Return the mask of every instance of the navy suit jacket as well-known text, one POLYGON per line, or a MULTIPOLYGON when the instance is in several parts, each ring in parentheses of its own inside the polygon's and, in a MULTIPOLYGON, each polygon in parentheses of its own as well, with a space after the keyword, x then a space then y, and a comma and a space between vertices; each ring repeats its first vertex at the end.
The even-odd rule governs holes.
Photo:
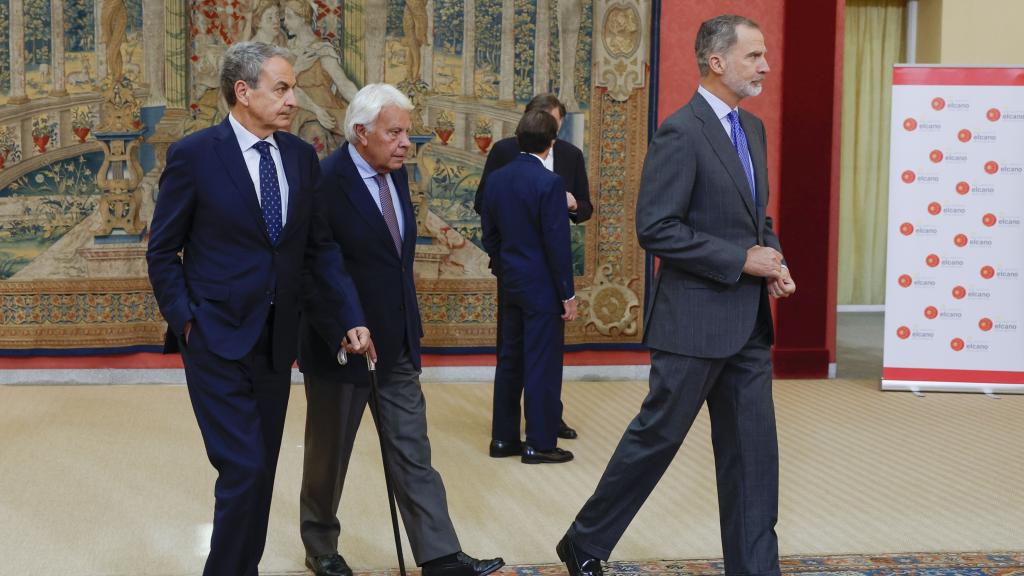
POLYGON ((648 301, 644 342, 652 348, 678 354, 708 358, 725 358, 738 352, 750 338, 759 314, 769 310, 765 279, 742 273, 747 249, 757 244, 782 251, 766 211, 769 193, 765 128, 759 118, 740 108, 739 117, 747 139, 755 176, 756 202, 731 139, 708 102, 698 92, 687 104, 664 121, 651 141, 644 165, 636 208, 636 225, 639 244, 662 261, 648 301))
POLYGON ((330 239, 326 225, 318 211, 315 184, 320 172, 313 147, 285 131, 275 133, 289 188, 287 220, 276 245, 270 242, 254 185, 228 119, 221 123, 188 136, 170 146, 160 182, 147 253, 149 277, 161 312, 174 335, 182 338, 186 322, 193 321, 192 330, 200 330, 211 352, 228 360, 240 359, 252 350, 264 327, 273 301, 273 362, 276 369, 290 367, 296 356, 298 327, 302 297, 301 271, 305 265, 314 271, 315 286, 337 304, 338 328, 330 337, 339 343, 347 329, 365 324, 353 284, 345 272, 338 246, 330 239))
POLYGON ((568 222, 565 217, 565 187, 560 176, 547 170, 538 158, 529 154, 521 154, 511 162, 491 175, 482 207, 483 244, 492 261, 492 266, 505 293, 531 311, 563 313, 562 302, 574 295, 568 222))
MULTIPOLYGON (((404 222, 402 255, 398 254, 382 214, 350 155, 348 142, 321 162, 322 173, 317 187, 333 239, 341 246, 346 269, 355 283, 378 356, 378 369, 382 374, 390 371, 403 347, 407 346, 414 366, 420 368, 420 339, 423 333, 416 297, 413 272, 417 231, 415 216, 410 197, 407 172, 404 167, 390 173, 395 186, 404 222)), ((313 300, 303 317, 299 361, 302 371, 321 377, 337 378, 347 382, 368 383, 364 358, 351 358, 345 367, 337 363, 330 327, 331 310, 323 309, 324 299, 313 300)))
MULTIPOLYGON (((582 151, 572 144, 563 140, 556 139, 553 146, 554 154, 554 173, 561 177, 566 191, 572 193, 577 202, 577 211, 569 214, 569 219, 578 224, 587 221, 593 213, 593 207, 590 198, 589 183, 582 151)), ((503 167, 516 158, 521 152, 516 137, 509 137, 501 140, 494 144, 487 157, 474 200, 474 209, 478 214, 482 213, 482 201, 485 185, 493 172, 503 167)))

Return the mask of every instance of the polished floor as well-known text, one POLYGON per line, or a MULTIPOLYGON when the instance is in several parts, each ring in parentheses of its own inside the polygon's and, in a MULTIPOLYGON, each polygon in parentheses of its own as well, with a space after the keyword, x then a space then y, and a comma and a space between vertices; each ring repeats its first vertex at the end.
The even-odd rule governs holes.
MULTIPOLYGON (((827 554, 913 551, 1024 550, 1024 397, 991 398, 979 395, 880 393, 871 361, 844 360, 850 344, 877 345, 880 339, 843 333, 850 323, 841 321, 839 379, 827 381, 776 381, 775 395, 779 424, 782 481, 779 531, 782 554, 827 554)), ((0 386, 0 576, 47 574, 184 576, 201 573, 210 527, 214 473, 207 462, 183 386, 141 386, 0 386)), ((553 546, 595 484, 617 440, 645 394, 646 382, 568 382, 564 396, 567 418, 580 432, 580 439, 561 444, 577 453, 576 461, 565 465, 525 466, 512 459, 495 460, 486 456, 491 388, 485 384, 425 383, 435 463, 447 483, 450 509, 465 551, 476 556, 502 555, 511 563, 556 562, 553 546)), ((713 466, 707 417, 700 416, 677 459, 616 550, 613 559, 706 558, 720 556, 713 466)), ((342 505, 343 523, 342 551, 356 569, 396 566, 376 441, 368 418, 359 438, 342 505)), ((301 387, 293 387, 267 546, 261 569, 264 573, 301 572, 303 554, 297 531, 298 499, 305 405, 301 387)))

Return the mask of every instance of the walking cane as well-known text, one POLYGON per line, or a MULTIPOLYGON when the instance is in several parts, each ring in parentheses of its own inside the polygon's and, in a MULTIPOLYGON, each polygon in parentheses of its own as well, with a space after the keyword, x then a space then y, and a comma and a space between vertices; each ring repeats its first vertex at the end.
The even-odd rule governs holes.
POLYGON ((382 455, 384 475, 398 560, 400 576, 406 576, 406 572, 397 515, 396 502, 393 485, 389 468, 389 461, 387 447, 383 432, 379 406, 380 398, 375 363, 368 352, 365 356, 368 370, 371 388, 370 403, 371 413, 378 436, 382 455))

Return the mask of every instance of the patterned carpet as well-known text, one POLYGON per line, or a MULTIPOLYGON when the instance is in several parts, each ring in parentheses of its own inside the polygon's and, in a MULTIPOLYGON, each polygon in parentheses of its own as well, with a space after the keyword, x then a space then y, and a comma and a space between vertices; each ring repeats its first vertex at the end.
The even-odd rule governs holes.
MULTIPOLYGON (((808 576, 1024 576, 1024 552, 1004 552, 1000 553, 921 553, 825 556, 793 556, 782 558, 782 573, 808 576)), ((648 576, 717 576, 723 574, 722 560, 698 560, 664 561, 615 561, 606 565, 605 574, 648 576)), ((506 567, 499 574, 504 576, 566 576, 567 572, 563 564, 543 564, 506 567)), ((396 576, 398 570, 357 572, 357 576, 396 576)), ((310 572, 278 573, 270 576, 299 576, 310 572)))

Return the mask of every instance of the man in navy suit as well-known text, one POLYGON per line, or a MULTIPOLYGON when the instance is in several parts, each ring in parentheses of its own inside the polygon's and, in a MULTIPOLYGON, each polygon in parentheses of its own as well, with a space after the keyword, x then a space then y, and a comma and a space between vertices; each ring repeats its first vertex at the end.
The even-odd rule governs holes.
POLYGON ((320 173, 314 148, 286 132, 295 106, 295 76, 286 50, 258 42, 244 42, 227 49, 221 69, 221 88, 231 112, 225 122, 186 137, 170 147, 160 184, 147 254, 149 275, 160 310, 168 323, 170 341, 177 344, 183 358, 189 394, 210 462, 218 471, 212 538, 204 576, 256 576, 265 541, 273 486, 288 399, 291 368, 297 353, 297 336, 302 297, 301 272, 304 266, 311 270, 317 291, 336 305, 330 314, 338 319, 330 336, 337 351, 346 336, 353 352, 369 352, 371 345, 354 286, 344 269, 339 251, 318 212, 314 186, 320 173))
MULTIPOLYGON (((438 472, 432 467, 424 400, 419 381, 421 325, 413 274, 417 230, 404 161, 410 151, 411 101, 394 87, 386 84, 370 84, 359 90, 346 111, 345 131, 347 142, 325 159, 318 187, 334 239, 343 247, 346 268, 352 276, 374 337, 380 397, 380 424, 395 485, 395 493, 416 562, 422 567, 423 576, 484 576, 502 567, 503 559, 477 560, 463 554, 449 515, 444 485, 438 472)), ((300 365, 305 377, 307 408, 303 474, 300 498, 300 532, 307 555, 307 565, 319 576, 351 576, 352 572, 338 550, 340 527, 337 512, 353 445, 370 394, 366 362, 354 361, 342 366, 336 361, 331 327, 321 320, 331 315, 312 301, 301 330, 300 365)))
MULTIPOLYGON (((522 381, 512 377, 501 365, 501 356, 503 316, 501 303, 504 298, 503 285, 499 282, 497 288, 497 339, 498 361, 494 385, 492 409, 492 438, 488 453, 493 457, 517 456, 521 454, 520 427, 521 415, 520 404, 523 394, 522 381)), ((590 219, 594 209, 590 200, 589 184, 582 150, 566 141, 557 138, 543 161, 545 167, 561 177, 565 190, 568 218, 578 225, 590 219)), ((516 159, 522 153, 518 140, 515 136, 499 140, 491 149, 487 157, 474 200, 474 209, 478 214, 482 214, 482 204, 486 186, 493 173, 516 159)), ((524 112, 543 111, 554 117, 560 130, 567 109, 553 93, 535 95, 527 105, 524 112)), ((560 419, 558 434, 559 438, 572 439, 577 437, 576 431, 560 419)))
POLYGON ((726 15, 702 23, 695 43, 701 86, 689 103, 664 121, 653 138, 645 162, 636 209, 636 225, 640 245, 662 262, 652 288, 646 316, 645 342, 651 349, 650 391, 635 419, 629 424, 596 489, 555 549, 572 576, 600 576, 610 553, 671 462, 703 404, 707 403, 712 427, 725 571, 727 575, 776 576, 780 573, 775 527, 778 511, 778 453, 772 391, 771 347, 773 332, 768 296, 787 297, 797 289, 783 260, 780 245, 766 211, 768 192, 766 141, 763 122, 737 106, 743 98, 759 94, 768 71, 764 38, 756 23, 740 16, 726 15))
POLYGON ((563 322, 575 319, 576 309, 567 220, 565 216, 565 187, 561 177, 546 169, 543 163, 555 140, 558 123, 548 112, 533 110, 524 114, 515 130, 521 152, 511 163, 492 173, 482 204, 483 243, 503 291, 501 337, 496 381, 503 377, 525 391, 526 443, 522 448, 521 461, 525 463, 560 463, 572 460, 573 454, 556 446, 562 410, 560 397, 562 373, 563 322))

